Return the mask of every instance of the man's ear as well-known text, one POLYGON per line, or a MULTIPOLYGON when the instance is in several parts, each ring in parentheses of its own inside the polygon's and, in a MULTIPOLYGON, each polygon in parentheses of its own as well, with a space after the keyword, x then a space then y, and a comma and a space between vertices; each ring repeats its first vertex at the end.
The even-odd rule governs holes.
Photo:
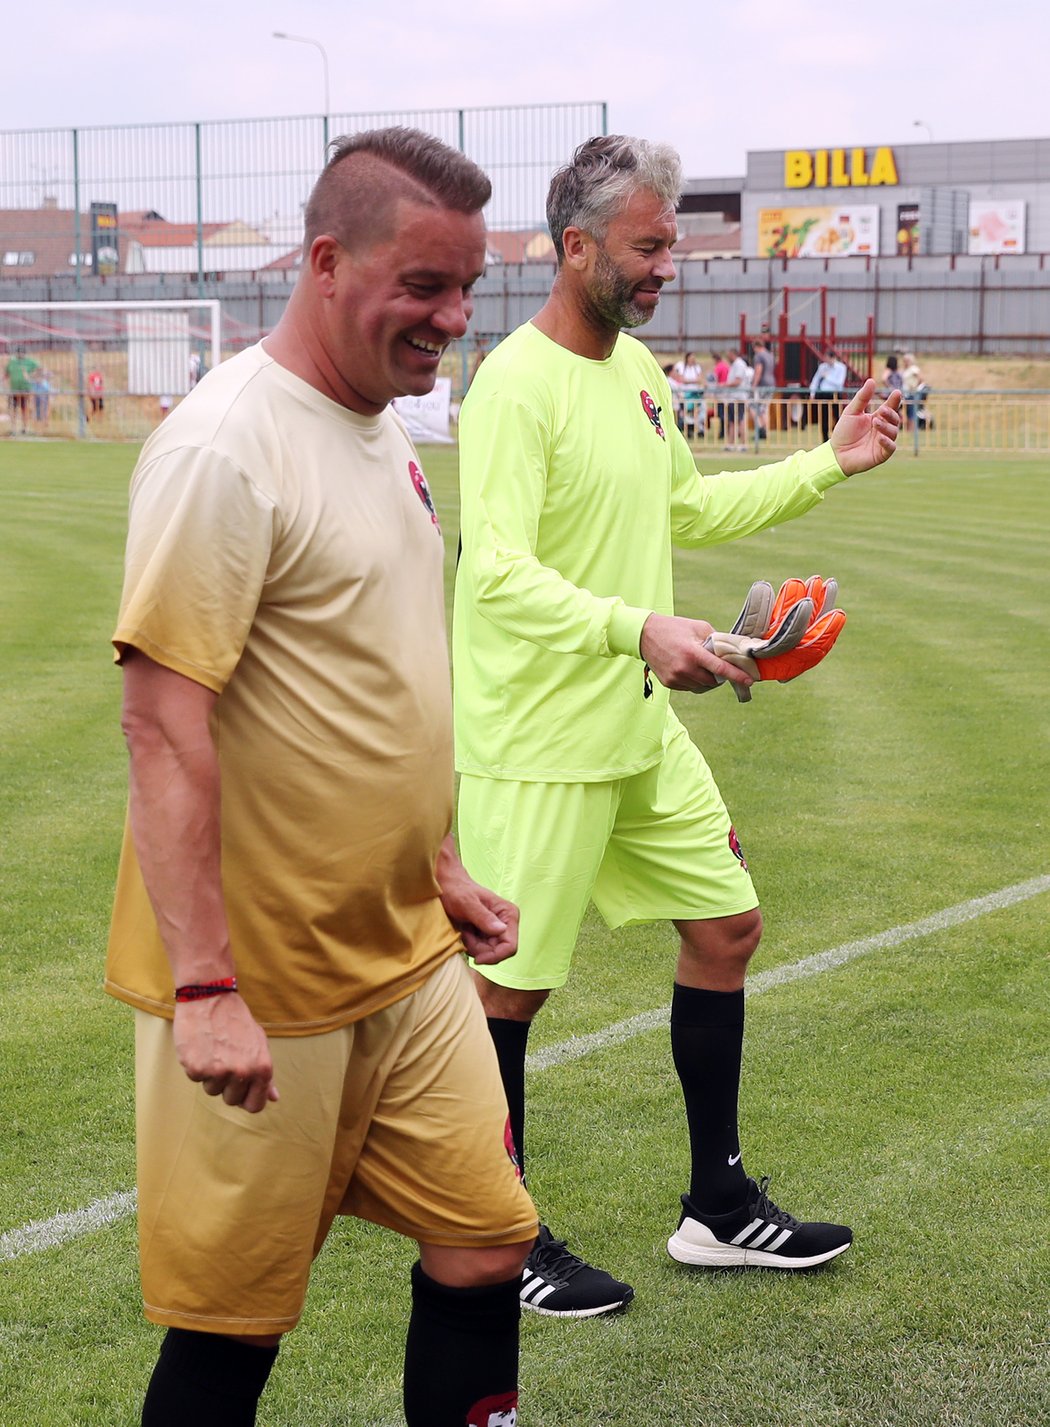
POLYGON ((320 235, 313 240, 307 258, 307 266, 323 292, 327 296, 334 284, 336 269, 341 258, 345 255, 345 251, 334 237, 328 235, 320 235))
POLYGON ((562 238, 566 264, 576 270, 584 270, 588 265, 595 241, 591 234, 577 227, 571 226, 564 230, 562 238))

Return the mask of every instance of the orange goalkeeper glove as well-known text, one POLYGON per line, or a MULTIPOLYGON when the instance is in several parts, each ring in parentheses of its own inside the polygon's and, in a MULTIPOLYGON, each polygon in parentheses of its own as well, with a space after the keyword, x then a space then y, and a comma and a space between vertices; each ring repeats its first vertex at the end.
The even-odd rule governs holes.
MULTIPOLYGON (((749 673, 756 680, 790 681, 817 665, 830 651, 846 621, 845 612, 833 607, 838 591, 837 581, 814 576, 805 582, 795 577, 785 581, 775 598, 771 584, 761 580, 752 585, 738 618, 729 634, 714 632, 707 641, 708 647, 723 658, 749 673)), ((734 684, 734 690, 741 703, 751 700, 750 689, 734 684)))

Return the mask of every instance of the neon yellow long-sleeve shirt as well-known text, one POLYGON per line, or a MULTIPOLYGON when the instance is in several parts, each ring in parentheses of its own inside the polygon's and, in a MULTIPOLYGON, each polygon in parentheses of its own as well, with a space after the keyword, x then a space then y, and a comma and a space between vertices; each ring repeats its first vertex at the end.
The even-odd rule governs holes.
POLYGON ((829 444, 755 471, 702 477, 674 421, 671 392, 659 366, 642 342, 621 333, 609 359, 590 360, 569 352, 527 322, 484 360, 465 399, 460 420, 462 554, 457 575, 453 627, 456 758, 460 772, 526 781, 604 781, 631 775, 659 761, 669 694, 654 680, 652 697, 645 698, 639 638, 648 613, 673 614, 672 546, 697 547, 739 538, 809 511, 843 475, 829 444))

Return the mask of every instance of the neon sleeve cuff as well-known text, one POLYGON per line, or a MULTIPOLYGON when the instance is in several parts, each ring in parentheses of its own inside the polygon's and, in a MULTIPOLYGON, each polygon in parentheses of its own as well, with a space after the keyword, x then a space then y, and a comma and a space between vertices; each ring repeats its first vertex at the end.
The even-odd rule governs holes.
POLYGON ((803 454, 802 465, 803 475, 816 490, 823 491, 843 481, 848 478, 839 465, 830 440, 803 454))
POLYGON ((615 655, 625 655, 635 658, 641 658, 639 647, 642 628, 651 611, 628 606, 621 603, 614 606, 610 616, 607 631, 607 642, 610 652, 615 655))

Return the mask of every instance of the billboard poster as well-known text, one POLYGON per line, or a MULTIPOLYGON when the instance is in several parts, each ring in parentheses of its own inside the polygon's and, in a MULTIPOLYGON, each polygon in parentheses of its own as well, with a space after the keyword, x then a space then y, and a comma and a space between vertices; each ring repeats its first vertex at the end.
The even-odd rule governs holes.
POLYGON ((116 203, 92 202, 90 206, 92 270, 95 275, 108 276, 117 274, 119 262, 118 237, 118 211, 116 203))
POLYGON ((1021 254, 1025 252, 1025 228, 1026 200, 993 199, 989 200, 971 199, 969 207, 969 238, 968 253, 974 255, 1021 254))
POLYGON ((914 257, 920 255, 920 210, 918 204, 902 204, 897 206, 896 250, 898 256, 914 257))
POLYGON ((431 392, 423 396, 403 396, 395 398, 392 405, 404 422, 413 441, 435 443, 450 443, 451 391, 451 379, 447 377, 438 377, 431 392))
POLYGON ((879 208, 873 205, 850 205, 763 209, 758 213, 758 254, 763 257, 818 257, 873 256, 878 254, 879 208))

